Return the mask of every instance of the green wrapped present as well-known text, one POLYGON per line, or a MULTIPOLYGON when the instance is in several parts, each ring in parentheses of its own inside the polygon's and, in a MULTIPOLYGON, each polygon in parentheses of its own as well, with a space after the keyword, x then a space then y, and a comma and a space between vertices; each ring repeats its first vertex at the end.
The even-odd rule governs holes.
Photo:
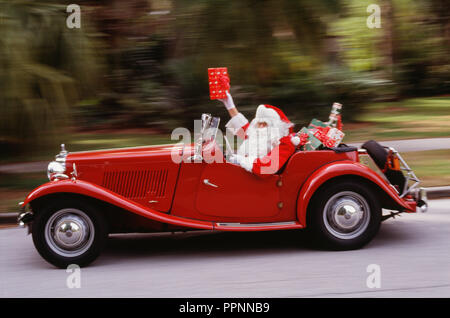
POLYGON ((325 127, 329 126, 325 123, 321 121, 314 118, 310 123, 307 128, 309 129, 313 129, 317 127, 325 127))
POLYGON ((302 146, 301 150, 308 151, 319 149, 322 145, 321 141, 314 136, 312 132, 305 127, 303 127, 300 131, 299 133, 304 133, 308 135, 308 141, 302 146))

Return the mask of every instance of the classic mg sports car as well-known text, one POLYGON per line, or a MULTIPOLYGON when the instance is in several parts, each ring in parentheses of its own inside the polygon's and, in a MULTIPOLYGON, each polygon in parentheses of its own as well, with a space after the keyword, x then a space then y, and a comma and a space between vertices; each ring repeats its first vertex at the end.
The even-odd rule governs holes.
POLYGON ((207 162, 203 159, 205 147, 212 147, 223 156, 231 155, 229 147, 224 154, 215 139, 219 119, 204 113, 201 131, 192 144, 178 144, 68 153, 64 147, 48 167, 49 182, 33 190, 20 205, 22 210, 18 219, 20 225, 29 227, 35 247, 42 257, 55 266, 64 268, 70 264, 87 265, 99 255, 110 233, 171 232, 194 230, 237 231, 261 231, 295 229, 306 229, 308 238, 319 242, 328 248, 344 250, 360 248, 375 236, 382 220, 403 212, 427 211, 425 190, 419 187, 419 180, 397 151, 372 141, 366 142, 361 149, 344 145, 335 148, 312 151, 296 151, 277 173, 260 177, 246 171, 239 166, 231 163, 207 162), (173 159, 174 152, 184 159, 177 163, 173 159))

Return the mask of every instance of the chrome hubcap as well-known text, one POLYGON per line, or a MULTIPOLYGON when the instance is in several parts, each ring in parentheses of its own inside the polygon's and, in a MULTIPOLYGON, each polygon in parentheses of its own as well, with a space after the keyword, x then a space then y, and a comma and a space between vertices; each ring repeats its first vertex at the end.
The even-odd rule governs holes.
POLYGON ((345 191, 335 194, 330 198, 325 206, 323 216, 325 226, 330 233, 335 236, 342 239, 351 239, 356 237, 366 230, 370 220, 370 209, 368 204, 364 197, 357 193, 350 191, 345 191))
POLYGON ((94 237, 94 227, 90 218, 83 212, 77 209, 68 208, 60 210, 53 214, 49 219, 46 225, 45 238, 50 248, 59 255, 72 257, 80 255, 86 251, 92 244, 94 237))
POLYGON ((54 234, 55 241, 60 247, 68 249, 73 249, 85 242, 88 236, 89 232, 89 228, 82 219, 77 216, 72 214, 73 215, 66 215, 62 220, 58 221, 55 227, 54 234))

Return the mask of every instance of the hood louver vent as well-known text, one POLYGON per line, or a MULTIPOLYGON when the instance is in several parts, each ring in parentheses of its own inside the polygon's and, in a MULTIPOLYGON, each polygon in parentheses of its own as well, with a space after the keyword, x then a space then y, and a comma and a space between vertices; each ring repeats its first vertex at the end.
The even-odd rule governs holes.
POLYGON ((168 173, 168 169, 161 169, 157 170, 139 170, 117 171, 108 171, 104 174, 102 186, 125 197, 135 199, 145 198, 148 194, 154 197, 164 197, 168 173))

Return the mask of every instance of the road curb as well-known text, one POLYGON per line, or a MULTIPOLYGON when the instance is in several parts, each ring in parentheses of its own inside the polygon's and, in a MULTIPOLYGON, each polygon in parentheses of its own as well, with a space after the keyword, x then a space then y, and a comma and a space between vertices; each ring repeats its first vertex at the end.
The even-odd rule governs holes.
POLYGON ((0 213, 0 224, 17 224, 17 221, 18 213, 0 213))
MULTIPOLYGON (((450 186, 442 186, 440 187, 434 187, 426 188, 427 192, 427 195, 428 199, 449 198, 450 196, 450 186)), ((0 224, 17 224, 17 218, 19 213, 15 212, 11 212, 13 213, 0 213, 0 224)))
POLYGON ((440 187, 436 187, 426 188, 427 192, 427 195, 428 199, 433 199, 450 197, 450 186, 442 186, 440 187))

